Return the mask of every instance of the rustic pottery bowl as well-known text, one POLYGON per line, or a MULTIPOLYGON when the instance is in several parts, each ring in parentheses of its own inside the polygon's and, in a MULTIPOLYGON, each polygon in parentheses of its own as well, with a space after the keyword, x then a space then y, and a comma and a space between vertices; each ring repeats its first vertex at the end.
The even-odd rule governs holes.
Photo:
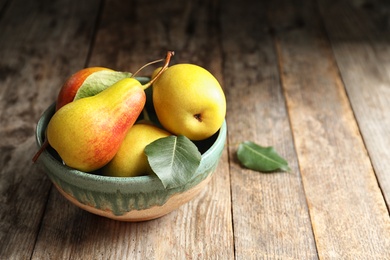
MULTIPOLYGON (((142 221, 154 219, 169 213, 194 198, 206 185, 209 182, 221 156, 225 144, 227 128, 225 121, 220 130, 213 136, 208 139, 197 144, 202 154, 201 163, 194 176, 187 184, 176 188, 166 189, 156 175, 133 177, 112 177, 100 175, 97 173, 87 173, 70 168, 64 165, 56 152, 50 148, 46 149, 40 156, 38 161, 41 165, 57 189, 64 197, 77 206, 89 212, 116 220, 127 221, 142 221)), ((36 129, 36 141, 39 148, 43 144, 45 137, 45 133, 48 123, 55 111, 55 103, 45 111, 39 120, 36 129)))

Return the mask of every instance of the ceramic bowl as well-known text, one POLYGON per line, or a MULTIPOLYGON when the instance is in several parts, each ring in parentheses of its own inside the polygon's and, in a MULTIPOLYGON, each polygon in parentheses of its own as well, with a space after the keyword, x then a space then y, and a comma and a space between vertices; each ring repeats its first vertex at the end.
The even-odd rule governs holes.
MULTIPOLYGON (((208 139, 197 144, 202 154, 201 163, 194 176, 187 184, 176 188, 166 189, 156 175, 152 175, 135 177, 112 177, 79 171, 68 167, 64 165, 56 152, 50 148, 46 149, 39 157, 38 162, 61 194, 72 203, 81 208, 92 213, 117 220, 126 221, 142 221, 154 219, 169 213, 194 198, 206 185, 210 180, 217 166, 223 151, 227 132, 226 122, 224 122, 220 130, 213 136, 208 139)), ((39 120, 36 129, 36 141, 39 148, 43 144, 48 123, 55 111, 55 103, 45 111, 39 120)))

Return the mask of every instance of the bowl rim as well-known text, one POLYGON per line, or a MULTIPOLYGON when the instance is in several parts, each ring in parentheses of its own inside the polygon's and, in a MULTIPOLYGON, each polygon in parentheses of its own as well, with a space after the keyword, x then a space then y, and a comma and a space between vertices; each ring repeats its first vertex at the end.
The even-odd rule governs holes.
MULTIPOLYGON (((129 177, 117 177, 101 175, 80 171, 67 166, 63 164, 55 158, 53 156, 46 148, 40 156, 44 157, 52 162, 59 167, 64 169, 76 177, 108 183, 117 184, 130 185, 143 184, 157 181, 161 182, 159 178, 155 175, 148 175, 129 177)), ((46 131, 47 125, 51 118, 54 113, 56 103, 54 101, 44 112, 41 116, 36 126, 35 133, 36 142, 39 147, 44 143, 44 139, 42 135, 42 131, 46 131)), ((221 127, 216 134, 216 138, 212 145, 201 155, 201 163, 213 154, 213 153, 220 145, 224 146, 226 141, 227 129, 226 119, 225 118, 221 127)), ((200 173, 196 172, 191 180, 192 180, 200 173)), ((44 159, 41 158, 37 161, 44 159)))

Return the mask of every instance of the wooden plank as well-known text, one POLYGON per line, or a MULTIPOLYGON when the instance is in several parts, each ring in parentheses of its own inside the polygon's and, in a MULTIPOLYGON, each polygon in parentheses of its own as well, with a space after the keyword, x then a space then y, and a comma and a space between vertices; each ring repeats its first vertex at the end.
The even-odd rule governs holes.
POLYGON ((0 0, 0 21, 7 8, 8 3, 9 5, 10 0, 0 0))
POLYGON ((390 137, 389 133, 390 125, 390 118, 387 114, 390 110, 390 50, 389 46, 390 38, 390 29, 388 25, 390 8, 387 1, 367 1, 360 3, 356 1, 320 1, 321 10, 341 74, 342 79, 345 84, 348 95, 366 145, 380 185, 388 206, 390 205, 390 177, 388 173, 390 166, 390 137))
POLYGON ((232 199, 235 249, 236 259, 316 259, 317 255, 305 195, 299 170, 284 99, 279 78, 278 62, 274 45, 274 40, 267 19, 269 10, 266 4, 260 1, 251 1, 249 9, 247 5, 238 5, 233 1, 224 1, 221 11, 222 37, 221 41, 225 56, 224 75, 228 101, 229 151, 231 166, 232 199), (277 151, 288 160, 292 169, 292 173, 281 173, 263 174, 242 168, 236 158, 237 147, 239 143, 247 140, 253 141, 263 146, 274 146, 277 151))
POLYGON ((0 122, 0 177, 1 181, 0 190, 0 259, 29 259, 32 253, 51 185, 46 176, 41 172, 37 166, 32 164, 31 159, 36 150, 34 134, 35 125, 40 115, 46 107, 54 101, 60 85, 71 69, 80 68, 84 65, 98 7, 95 1, 84 1, 73 5, 66 1, 21 1, 15 0, 10 2, 0 21, 0 122))
POLYGON ((309 1, 280 1, 274 3, 274 13, 270 16, 276 29, 278 53, 283 84, 301 171, 319 256, 322 259, 379 259, 390 255, 390 221, 388 212, 357 125, 329 43, 323 29, 316 5, 309 1))
MULTIPOLYGON (((227 150, 225 151, 215 175, 204 191, 192 201, 164 217, 152 221, 137 223, 124 223, 106 219, 84 212, 70 205, 53 189, 34 254, 33 259, 49 258, 54 259, 59 258, 86 259, 91 258, 112 259, 231 259, 234 254, 233 247, 230 196, 230 185, 227 150), (63 245, 59 250, 58 244, 63 245)), ((106 1, 89 66, 99 65, 133 72, 146 62, 164 57, 167 50, 175 50, 176 54, 171 64, 185 62, 196 63, 208 69, 222 81, 221 72, 221 55, 218 48, 216 34, 217 25, 213 16, 214 8, 205 3, 196 6, 189 2, 179 2, 172 5, 162 1, 158 2, 142 1, 137 3, 120 1, 106 1), (193 19, 196 14, 197 20, 193 19)), ((149 68, 142 75, 149 75, 153 69, 149 68)))

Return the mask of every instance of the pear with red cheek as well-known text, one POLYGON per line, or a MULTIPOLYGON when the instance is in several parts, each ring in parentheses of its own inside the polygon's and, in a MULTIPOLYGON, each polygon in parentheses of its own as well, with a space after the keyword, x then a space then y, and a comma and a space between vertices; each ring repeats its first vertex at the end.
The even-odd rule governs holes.
POLYGON ((65 105, 77 99, 89 96, 93 96, 122 79, 131 77, 131 73, 125 72, 115 71, 111 69, 103 67, 88 67, 90 68, 85 68, 75 73, 65 82, 60 91, 57 98, 56 106, 56 110, 58 110, 65 105))
POLYGON ((77 92, 84 82, 88 76, 89 76, 98 71, 106 70, 109 71, 114 71, 112 70, 107 68, 101 67, 92 67, 88 68, 85 68, 80 70, 69 77, 60 90, 60 91, 57 98, 56 106, 56 110, 60 109, 62 107, 68 103, 72 102, 77 92))
POLYGON ((52 148, 55 149, 63 161, 66 165, 75 169, 88 172, 94 171, 106 165, 114 156, 117 152, 126 135, 127 131, 131 128, 142 111, 145 105, 146 97, 144 90, 140 82, 133 78, 127 78, 118 82, 96 95, 76 100, 64 106, 55 113, 51 119, 47 128, 47 139, 52 148))
MULTIPOLYGON (((72 102, 77 99, 81 98, 95 95, 122 79, 131 77, 131 73, 127 72, 123 72, 115 71, 111 69, 103 67, 89 67, 80 70, 72 75, 68 79, 62 86, 58 95, 56 103, 56 112, 61 108, 67 104, 72 102)), ((46 139, 41 147, 34 156, 32 160, 36 162, 40 155, 49 145, 47 139, 46 139)))

